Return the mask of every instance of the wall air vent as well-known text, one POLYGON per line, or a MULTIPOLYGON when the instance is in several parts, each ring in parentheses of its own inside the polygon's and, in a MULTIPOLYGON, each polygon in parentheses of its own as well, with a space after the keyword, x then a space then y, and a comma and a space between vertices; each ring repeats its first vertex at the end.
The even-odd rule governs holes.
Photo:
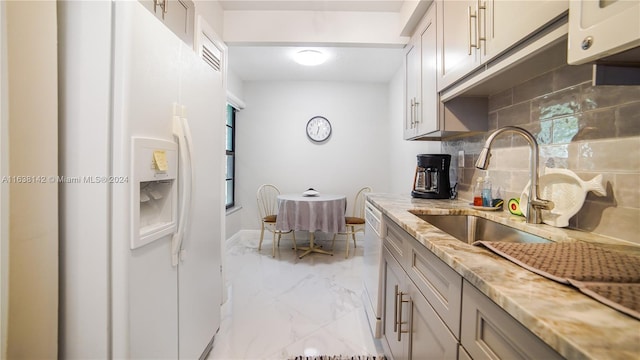
POLYGON ((202 44, 201 55, 203 60, 208 64, 216 71, 221 72, 221 61, 220 57, 221 53, 213 44, 209 39, 205 37, 205 39, 210 41, 206 41, 202 44))
POLYGON ((215 71, 221 73, 224 80, 226 72, 226 46, 222 40, 217 35, 211 26, 199 15, 197 25, 196 50, 202 59, 215 71))

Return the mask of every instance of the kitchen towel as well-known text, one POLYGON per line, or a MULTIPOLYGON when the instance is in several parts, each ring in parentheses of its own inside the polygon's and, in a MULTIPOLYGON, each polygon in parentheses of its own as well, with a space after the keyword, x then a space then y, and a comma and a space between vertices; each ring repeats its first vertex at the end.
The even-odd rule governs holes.
POLYGON ((476 241, 473 245, 481 245, 501 256, 533 272, 558 282, 572 285, 585 294, 634 318, 640 319, 640 249, 626 246, 623 252, 616 247, 582 242, 552 243, 518 243, 495 241, 476 241))
POLYGON ((386 360, 385 356, 360 355, 318 355, 316 356, 297 356, 289 359, 292 360, 386 360))

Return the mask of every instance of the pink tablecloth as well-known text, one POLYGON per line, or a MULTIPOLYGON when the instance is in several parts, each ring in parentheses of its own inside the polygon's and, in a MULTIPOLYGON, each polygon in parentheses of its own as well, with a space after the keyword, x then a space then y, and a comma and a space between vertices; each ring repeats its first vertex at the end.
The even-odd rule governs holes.
POLYGON ((283 231, 296 230, 317 231, 321 231, 329 233, 343 232, 346 230, 345 221, 346 197, 342 195, 338 195, 322 194, 318 196, 304 196, 300 194, 286 194, 278 196, 278 203, 279 207, 276 225, 276 229, 283 231))

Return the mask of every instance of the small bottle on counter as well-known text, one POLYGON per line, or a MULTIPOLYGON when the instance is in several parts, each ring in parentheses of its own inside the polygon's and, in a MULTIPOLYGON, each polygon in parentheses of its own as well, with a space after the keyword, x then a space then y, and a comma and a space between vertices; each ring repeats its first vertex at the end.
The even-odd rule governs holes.
POLYGON ((483 206, 483 204, 482 193, 484 185, 484 181, 482 177, 477 177, 475 185, 473 191, 473 205, 476 206, 483 206))
POLYGON ((488 174, 484 180, 482 188, 482 206, 485 207, 492 207, 492 184, 488 174))

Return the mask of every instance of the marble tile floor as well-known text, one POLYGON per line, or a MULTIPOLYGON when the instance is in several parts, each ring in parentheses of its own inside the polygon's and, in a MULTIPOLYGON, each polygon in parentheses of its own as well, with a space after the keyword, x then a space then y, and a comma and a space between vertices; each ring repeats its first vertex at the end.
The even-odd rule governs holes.
MULTIPOLYGON (((265 238, 261 252, 257 250, 259 235, 256 231, 254 236, 228 241, 225 260, 228 297, 222 308, 222 322, 208 359, 286 359, 301 355, 382 355, 383 351, 379 341, 372 338, 361 299, 362 285, 363 247, 360 239, 354 255, 352 246, 348 260, 344 256, 344 241, 336 240, 335 255, 311 254, 299 260, 295 255, 288 235, 282 239, 275 258, 271 257, 271 234, 265 238)), ((324 248, 330 248, 331 240, 319 240, 324 248)))

